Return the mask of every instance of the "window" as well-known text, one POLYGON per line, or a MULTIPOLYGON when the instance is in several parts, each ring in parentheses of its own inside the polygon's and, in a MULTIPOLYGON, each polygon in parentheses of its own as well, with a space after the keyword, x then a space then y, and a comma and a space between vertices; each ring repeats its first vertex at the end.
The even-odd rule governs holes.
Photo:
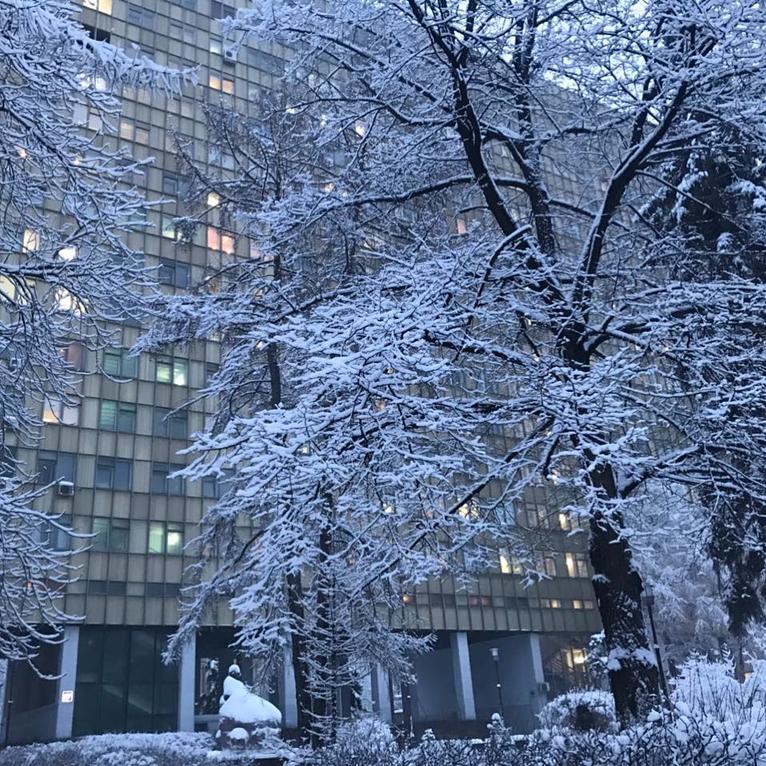
POLYGON ((148 552, 156 554, 181 555, 183 551, 183 527, 182 523, 155 521, 150 523, 149 530, 149 535, 148 552))
POLYGON ((46 521, 42 522, 40 526, 40 541, 50 549, 57 551, 61 551, 68 550, 72 539, 70 534, 58 525, 71 529, 72 519, 70 514, 65 514, 55 519, 55 523, 46 521))
POLYGON ((162 259, 160 262, 159 273, 158 277, 160 284, 170 285, 181 288, 185 288, 189 286, 190 282, 190 266, 184 263, 180 263, 172 260, 162 259))
POLYGON ((71 342, 60 349, 60 354, 63 360, 74 370, 81 371, 85 369, 86 350, 82 343, 76 342, 71 342))
POLYGON ((66 403, 59 397, 49 394, 46 398, 43 413, 43 421, 46 423, 68 425, 77 425, 79 422, 79 407, 66 403))
MULTIPOLYGON (((87 24, 81 24, 91 39, 109 43, 110 41, 110 32, 106 30, 97 28, 87 24)), ((93 8, 93 5, 88 4, 88 2, 82 3, 87 7, 93 8)), ((109 13, 111 13, 111 0, 109 6, 109 13)))
POLYGON ((228 5, 217 0, 211 0, 211 18, 216 19, 221 19, 235 16, 237 10, 232 6, 228 5))
POLYGON ((490 596, 480 595, 468 595, 468 606, 492 606, 492 600, 490 596))
POLYGON ((76 471, 76 455, 72 453, 47 451, 40 451, 38 454, 37 467, 37 482, 45 485, 62 480, 74 483, 76 471))
POLYGON ((202 495, 204 498, 217 499, 219 498, 219 484, 216 476, 207 476, 202 479, 202 495))
POLYGON ((162 436, 177 439, 186 439, 188 436, 188 413, 185 411, 171 411, 170 409, 156 407, 153 412, 153 435, 162 436))
POLYGON ((558 599, 543 598, 539 600, 541 608, 548 609, 562 609, 562 602, 558 599))
POLYGON ((154 29, 155 19, 155 15, 153 11, 144 7, 129 3, 128 5, 127 20, 129 24, 144 27, 150 29, 154 29))
POLYGON ((228 255, 233 255, 236 250, 236 241, 233 233, 224 231, 208 225, 207 232, 207 247, 212 250, 221 252, 228 255))
POLYGON ((129 520, 103 517, 93 517, 92 528, 92 532, 95 536, 92 540, 92 547, 95 551, 128 552, 129 528, 129 520))
POLYGON ((168 478, 169 474, 182 470, 186 466, 179 464, 152 463, 152 469, 150 491, 153 493, 175 495, 184 495, 184 481, 183 477, 168 478))
POLYGON ((181 197, 185 196, 188 190, 188 182, 184 177, 177 173, 170 171, 163 172, 162 187, 162 193, 174 197, 181 197))
POLYGON ((124 118, 120 120, 119 130, 119 134, 122 139, 132 141, 143 144, 148 145, 150 141, 150 126, 136 123, 124 118))
POLYGON ((556 564, 555 557, 551 554, 546 554, 541 557, 540 563, 542 571, 549 577, 556 577, 556 564))
POLYGON ((125 595, 126 591, 126 582, 116 582, 101 580, 89 580, 87 586, 87 593, 93 595, 109 595, 118 596, 125 595))
POLYGON ((209 78, 209 86, 213 89, 223 92, 230 95, 234 94, 234 79, 228 76, 210 73, 209 78))
POLYGON ((135 432, 136 420, 136 404, 123 403, 111 400, 103 400, 100 402, 99 423, 99 428, 106 430, 110 430, 130 433, 135 432))
POLYGON ((169 25, 169 31, 171 39, 177 41, 181 41, 192 44, 196 43, 196 30, 189 24, 183 24, 172 20, 169 25))
POLYGON ((177 598, 180 593, 180 584, 176 583, 148 582, 146 585, 146 595, 150 597, 154 597, 177 598))
POLYGON ((137 358, 130 355, 128 351, 124 349, 109 349, 104 352, 103 361, 103 371, 108 375, 118 378, 134 378, 137 373, 137 358))
POLYGON ((95 482, 95 486, 99 488, 118 490, 130 490, 132 482, 132 463, 130 460, 104 456, 99 456, 96 461, 95 482))
POLYGON ((184 386, 188 384, 188 361, 180 359, 158 358, 156 365, 156 381, 162 383, 167 383, 175 385, 184 386))
POLYGON ((39 234, 34 230, 28 228, 24 230, 22 238, 22 251, 25 253, 30 253, 39 250, 39 234))
POLYGON ((523 566, 516 556, 511 556, 507 548, 499 548, 499 561, 501 574, 511 574, 520 576, 524 574, 523 566))
MULTIPOLYGON (((83 0, 83 6, 100 12, 108 15, 112 15, 112 0, 83 0)), ((100 39, 96 37, 95 39, 100 39)))
POLYGON ((589 577, 588 566, 588 560, 586 554, 580 553, 565 553, 565 560, 568 577, 576 577, 585 578, 589 577))

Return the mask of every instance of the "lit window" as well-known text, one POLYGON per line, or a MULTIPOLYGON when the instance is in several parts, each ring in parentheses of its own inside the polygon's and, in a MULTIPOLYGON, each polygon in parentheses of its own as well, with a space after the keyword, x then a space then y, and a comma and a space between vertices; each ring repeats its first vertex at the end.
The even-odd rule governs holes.
POLYGON ((474 500, 472 500, 467 503, 460 505, 458 509, 458 513, 461 517, 466 518, 475 519, 479 518, 479 508, 478 503, 474 500))
POLYGON ((46 397, 43 413, 43 421, 46 423, 68 425, 77 425, 79 421, 79 407, 68 404, 62 401, 60 397, 53 396, 46 397))
POLYGON ((568 577, 576 577, 585 578, 589 577, 587 555, 580 553, 565 553, 565 560, 568 577))
POLYGON ((57 309, 63 312, 71 312, 75 314, 80 314, 84 312, 84 307, 81 301, 68 290, 64 287, 60 287, 55 290, 54 297, 56 303, 57 309))
POLYGON ((231 96, 234 92, 234 80, 231 78, 224 75, 220 75, 211 73, 209 76, 209 86, 214 89, 225 93, 231 96))
POLYGON ((547 576, 552 577, 556 577, 556 564, 555 559, 553 555, 544 555, 541 560, 541 566, 542 570, 547 576))
POLYGON ((228 255, 234 255, 236 247, 235 242, 236 242, 234 234, 209 226, 207 229, 207 246, 209 250, 219 251, 228 255))
POLYGON ((85 364, 86 350, 82 343, 76 342, 71 342, 60 349, 60 354, 62 358, 72 369, 80 371, 85 370, 85 364))
POLYGON ((83 0, 83 6, 100 12, 108 15, 112 15, 112 0, 83 0))
POLYGON ((7 301, 14 301, 16 297, 16 284, 12 280, 5 276, 0 276, 0 293, 7 301))
POLYGON ((461 236, 467 234, 467 222, 461 218, 456 219, 456 228, 457 234, 461 236))
POLYGON ((219 195, 215 192, 209 192, 207 196, 207 203, 208 207, 217 207, 220 203, 220 199, 219 195))
POLYGON ((28 155, 27 151, 26 150, 23 146, 16 146, 16 150, 18 155, 21 159, 26 159, 28 155))
POLYGON ((156 381, 162 383, 169 383, 175 385, 184 386, 188 384, 188 364, 187 360, 177 359, 161 358, 157 360, 156 369, 156 381))
POLYGON ((366 127, 361 121, 357 121, 354 126, 354 131, 358 137, 363 138, 366 134, 366 127))
POLYGON ((23 252, 30 253, 39 249, 39 234, 34 230, 26 228, 23 233, 22 246, 23 252))
POLYGON ((74 246, 68 246, 63 248, 59 249, 58 253, 58 257, 62 260, 66 261, 70 261, 74 260, 77 256, 77 248, 74 246))
POLYGON ((507 548, 499 548, 499 561, 501 573, 506 574, 523 575, 523 566, 517 557, 510 555, 507 548))

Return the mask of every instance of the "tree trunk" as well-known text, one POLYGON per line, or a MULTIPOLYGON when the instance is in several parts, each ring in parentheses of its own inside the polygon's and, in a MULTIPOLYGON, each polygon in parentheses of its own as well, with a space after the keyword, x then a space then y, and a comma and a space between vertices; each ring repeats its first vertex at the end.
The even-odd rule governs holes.
MULTIPOLYGON (((590 557, 594 572, 593 584, 603 626, 608 660, 608 674, 618 720, 624 725, 646 713, 659 702, 659 674, 647 635, 641 599, 643 588, 641 577, 633 567, 630 546, 622 536, 622 517, 617 513, 595 512, 590 521, 590 557)), ((617 491, 612 468, 607 464, 598 467, 591 472, 591 480, 602 496, 605 504, 616 499, 617 491)))

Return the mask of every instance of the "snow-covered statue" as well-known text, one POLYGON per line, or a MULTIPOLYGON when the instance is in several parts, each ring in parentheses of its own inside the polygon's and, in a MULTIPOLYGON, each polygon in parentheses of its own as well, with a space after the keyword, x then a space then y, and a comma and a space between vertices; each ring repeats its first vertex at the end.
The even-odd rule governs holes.
POLYGON ((234 664, 229 667, 227 676, 224 680, 219 712, 221 716, 216 738, 219 747, 242 748, 266 744, 271 740, 278 740, 281 721, 281 712, 273 704, 254 693, 242 680, 241 671, 238 665, 234 664))

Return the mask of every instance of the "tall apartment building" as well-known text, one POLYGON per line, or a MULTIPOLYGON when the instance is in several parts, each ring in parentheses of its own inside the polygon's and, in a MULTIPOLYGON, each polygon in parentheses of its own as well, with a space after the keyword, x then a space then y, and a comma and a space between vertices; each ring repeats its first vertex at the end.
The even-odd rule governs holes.
MULTIPOLYGON (((224 604, 185 652, 179 666, 163 666, 161 656, 165 639, 177 623, 179 589, 188 559, 183 547, 193 536, 205 504, 216 499, 215 482, 192 483, 166 477, 185 460, 177 454, 206 420, 201 402, 169 418, 167 414, 201 388, 220 360, 215 344, 198 344, 176 356, 127 355, 140 329, 129 325, 120 329, 122 347, 93 360, 80 346, 67 350, 71 361, 86 370, 104 369, 106 374, 85 375, 79 408, 51 402, 43 414, 45 429, 38 450, 18 448, 17 455, 43 484, 62 476, 66 481, 47 493, 47 508, 68 517, 77 531, 95 534, 91 550, 79 555, 80 579, 68 588, 65 609, 84 619, 66 628, 64 644, 44 650, 38 668, 59 680, 41 680, 22 664, 12 666, 5 685, 5 742, 43 740, 111 731, 192 730, 201 724, 199 700, 209 659, 217 659, 224 670, 233 659, 231 616, 224 604)), ((417 683, 409 688, 393 688, 383 673, 373 668, 369 692, 377 712, 417 730, 429 726, 457 732, 481 732, 489 716, 500 708, 516 730, 532 728, 535 714, 550 692, 559 692, 584 674, 584 643, 600 627, 589 578, 584 536, 567 537, 569 522, 557 513, 547 488, 530 494, 524 511, 528 525, 545 530, 551 547, 541 562, 550 579, 525 589, 517 562, 500 549, 496 569, 482 576, 469 592, 448 578, 404 597, 400 623, 436 634, 435 651, 416 660, 417 683)), ((246 47, 234 55, 227 51, 218 20, 235 10, 219 0, 84 0, 81 19, 94 36, 172 66, 199 65, 199 84, 179 99, 125 90, 123 116, 108 140, 129 147, 137 159, 156 158, 137 183, 145 187, 149 200, 180 197, 183 179, 176 166, 173 132, 196 143, 197 160, 226 165, 226 154, 207 150, 203 102, 227 101, 244 113, 253 108, 252 89, 277 87, 284 60, 279 51, 246 47)), ((146 253, 146 265, 157 267, 163 289, 182 292, 232 253, 248 254, 248 240, 220 227, 214 199, 207 220, 190 243, 177 243, 172 218, 185 212, 181 202, 150 213, 152 229, 131 235, 131 247, 146 253)), ((295 725, 295 701, 288 669, 269 691, 282 709, 286 728, 295 725)), ((77 114, 84 130, 100 130, 100 122, 95 115, 77 114)))

